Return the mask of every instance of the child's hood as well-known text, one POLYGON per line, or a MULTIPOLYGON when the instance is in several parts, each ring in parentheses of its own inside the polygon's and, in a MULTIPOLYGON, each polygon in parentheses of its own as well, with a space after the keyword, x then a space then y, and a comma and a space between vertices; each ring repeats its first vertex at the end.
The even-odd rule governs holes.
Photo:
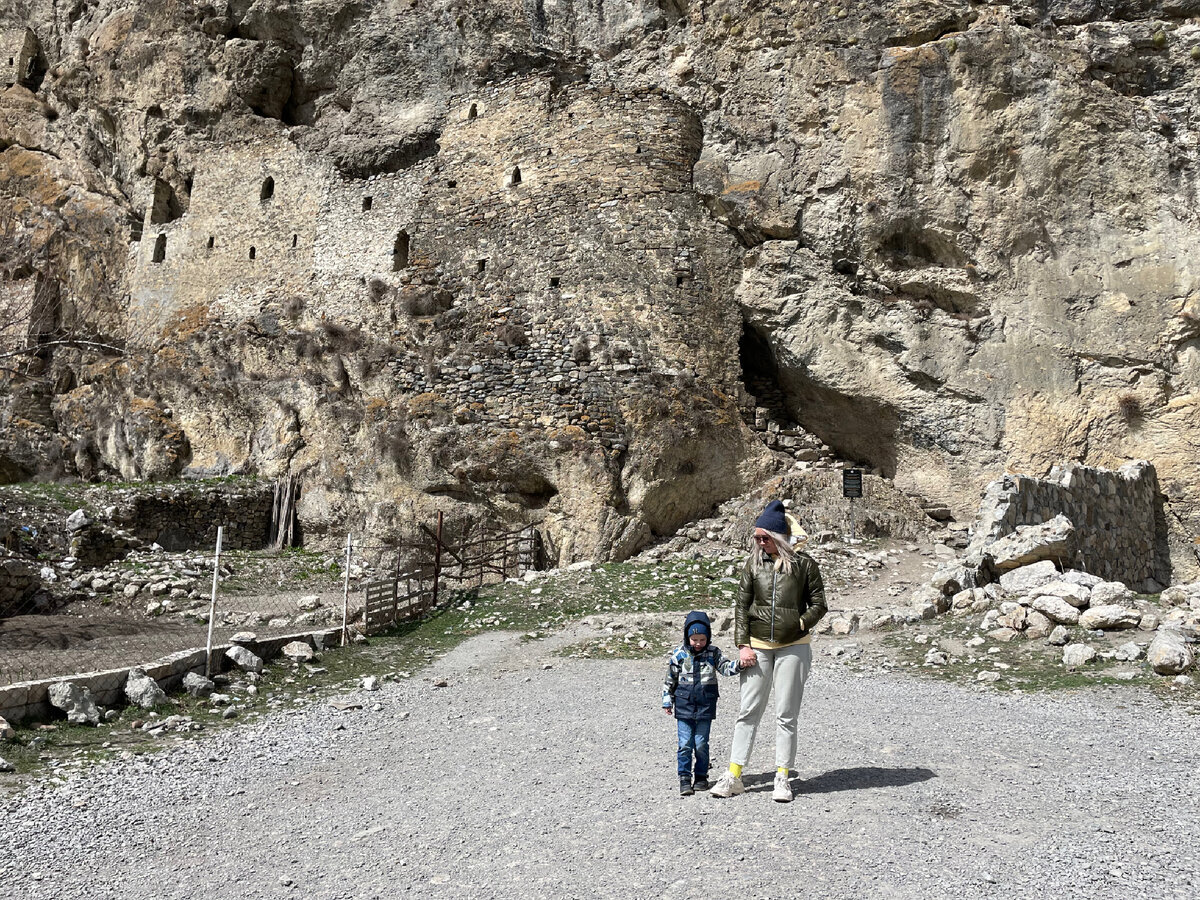
POLYGON ((692 624, 699 623, 703 625, 707 636, 709 647, 712 643, 712 638, 711 623, 708 615, 702 611, 692 611, 686 616, 683 628, 684 638, 683 642, 686 647, 688 644, 688 632, 692 624))

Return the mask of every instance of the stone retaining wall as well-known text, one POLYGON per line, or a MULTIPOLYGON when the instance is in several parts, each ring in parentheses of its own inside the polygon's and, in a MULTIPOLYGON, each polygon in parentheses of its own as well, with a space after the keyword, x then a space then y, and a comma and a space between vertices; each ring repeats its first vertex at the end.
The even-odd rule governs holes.
POLYGON ((40 585, 40 580, 31 568, 14 558, 0 558, 0 619, 24 611, 25 603, 40 585))
POLYGON ((1065 565, 1140 589, 1169 584, 1171 575, 1166 526, 1155 467, 1147 461, 1133 461, 1115 471, 1072 464, 1054 467, 1045 479, 1009 474, 987 486, 980 509, 969 554, 972 559, 986 551, 987 547, 1022 526, 1042 524, 1062 513, 1075 527, 1073 550, 1065 565))
POLYGON ((168 551, 211 549, 215 546, 218 525, 224 527, 223 549, 262 549, 267 541, 273 505, 273 485, 265 481, 234 485, 187 485, 152 486, 115 492, 107 491, 97 499, 96 506, 108 504, 116 507, 111 520, 147 543, 157 543, 168 551))
MULTIPOLYGON (((124 688, 131 667, 17 683, 0 688, 0 717, 14 724, 26 721, 49 720, 62 714, 49 703, 49 690, 53 684, 71 682, 87 688, 96 704, 103 707, 118 707, 126 705, 124 688)), ((166 691, 176 690, 188 672, 205 673, 207 653, 204 647, 175 653, 140 667, 166 691)), ((265 662, 277 656, 285 645, 293 641, 305 641, 319 650, 334 645, 340 639, 341 629, 335 628, 263 638, 248 647, 265 662)), ((224 655, 232 644, 214 646, 212 673, 219 673, 232 667, 224 655)))

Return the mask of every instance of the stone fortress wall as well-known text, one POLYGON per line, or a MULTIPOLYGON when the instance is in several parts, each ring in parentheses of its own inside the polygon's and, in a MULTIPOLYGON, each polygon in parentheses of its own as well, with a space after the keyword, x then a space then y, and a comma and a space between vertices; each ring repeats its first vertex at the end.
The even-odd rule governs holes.
POLYGON ((716 388, 735 399, 740 384, 737 346, 740 322, 718 323, 698 319, 719 305, 702 301, 731 277, 732 240, 697 207, 690 177, 702 143, 701 125, 684 106, 655 93, 628 95, 578 85, 554 91, 544 78, 486 88, 458 104, 440 135, 438 152, 399 172, 362 179, 343 178, 326 162, 283 141, 222 148, 203 160, 194 178, 190 209, 170 222, 148 189, 146 221, 131 275, 131 311, 145 323, 162 324, 200 304, 234 321, 281 309, 293 298, 304 299, 306 316, 358 327, 399 346, 389 366, 399 390, 411 396, 427 394, 449 407, 467 404, 476 418, 503 427, 580 427, 613 453, 625 449, 620 397, 641 391, 638 380, 671 381, 692 368, 724 373, 716 388), (459 361, 431 370, 418 338, 434 328, 425 302, 449 306, 453 297, 452 321, 464 324, 486 345, 466 348, 459 361), (710 340, 724 326, 728 347, 710 340), (660 360, 654 373, 645 361, 660 360))
POLYGON ((986 489, 975 528, 971 550, 986 550, 987 546, 1023 526, 1042 524, 1062 513, 1075 527, 1072 557, 1065 562, 1090 573, 1137 587, 1152 579, 1165 586, 1170 580, 1170 561, 1167 555, 1166 525, 1155 467, 1147 461, 1132 461, 1115 471, 1078 465, 1055 466, 1045 479, 1011 474, 991 483, 986 489))
POLYGON ((36 63, 40 50, 40 45, 34 32, 30 28, 6 30, 0 33, 0 89, 6 89, 18 85, 26 85, 33 76, 33 68, 36 63))

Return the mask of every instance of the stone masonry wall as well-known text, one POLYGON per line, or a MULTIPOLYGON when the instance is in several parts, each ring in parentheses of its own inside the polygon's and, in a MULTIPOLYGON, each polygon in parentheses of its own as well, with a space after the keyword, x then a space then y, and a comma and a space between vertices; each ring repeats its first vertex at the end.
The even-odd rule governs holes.
POLYGON ((215 546, 218 526, 224 526, 223 549, 261 549, 266 543, 270 526, 273 498, 273 485, 264 482, 250 485, 224 486, 164 486, 138 490, 103 491, 96 505, 108 504, 115 506, 111 520, 145 542, 156 542, 169 551, 209 549, 215 546))
POLYGON ((718 405, 738 391, 737 323, 711 321, 718 307, 704 298, 730 287, 733 241, 702 211, 690 183, 702 142, 701 124, 685 106, 656 92, 626 94, 579 85, 556 91, 545 78, 484 88, 461 102, 439 137, 438 153, 397 173, 349 179, 284 140, 216 150, 196 171, 190 209, 175 222, 146 225, 131 279, 131 308, 142 323, 162 325, 200 305, 234 320, 268 316, 283 322, 286 304, 304 297, 304 316, 362 328, 396 346, 389 367, 401 396, 422 399, 412 418, 430 405, 469 410, 469 416, 499 428, 580 429, 613 454, 626 449, 622 398, 647 395, 697 370, 718 376, 710 387, 718 405), (439 326, 453 330, 458 360, 430 366, 429 348, 439 326), (274 179, 271 198, 261 199, 266 178, 274 179), (712 334, 728 333, 729 345, 711 341, 712 334))
POLYGON ((1075 527, 1075 546, 1070 565, 1110 580, 1117 580, 1140 589, 1150 578, 1162 585, 1170 584, 1170 568, 1158 481, 1154 466, 1146 461, 1133 461, 1114 471, 1071 464, 1053 468, 1045 479, 1009 474, 987 486, 975 528, 971 551, 979 551, 1022 526, 1042 524, 1059 514, 1065 515, 1075 527))
POLYGON ((4 31, 0 35, 0 89, 5 89, 17 84, 26 84, 32 71, 32 67, 38 56, 39 44, 35 35, 29 28, 4 31))

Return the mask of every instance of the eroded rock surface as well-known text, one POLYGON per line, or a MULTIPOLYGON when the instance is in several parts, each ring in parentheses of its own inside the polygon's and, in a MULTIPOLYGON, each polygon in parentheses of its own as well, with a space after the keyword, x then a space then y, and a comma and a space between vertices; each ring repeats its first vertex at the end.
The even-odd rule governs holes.
POLYGON ((4 230, 0 324, 7 346, 42 343, 0 398, 0 478, 52 474, 153 478, 238 472, 303 475, 302 526, 315 543, 353 520, 383 534, 437 507, 462 512, 487 504, 507 519, 541 523, 560 558, 624 557, 786 464, 834 455, 866 464, 945 515, 972 512, 980 488, 1005 468, 1039 475, 1064 459, 1109 466, 1140 457, 1157 467, 1176 574, 1196 578, 1195 534, 1200 533, 1200 300, 1195 263, 1200 228, 1193 199, 1200 33, 1179 4, 968 4, 959 0, 832 6, 634 1, 612 4, 423 3, 402 8, 352 3, 171 6, 155 0, 105 0, 76 8, 36 0, 0 14, 5 39, 37 38, 13 86, 0 95, 0 208, 4 230), (767 414, 786 425, 769 454, 750 427, 767 414))

